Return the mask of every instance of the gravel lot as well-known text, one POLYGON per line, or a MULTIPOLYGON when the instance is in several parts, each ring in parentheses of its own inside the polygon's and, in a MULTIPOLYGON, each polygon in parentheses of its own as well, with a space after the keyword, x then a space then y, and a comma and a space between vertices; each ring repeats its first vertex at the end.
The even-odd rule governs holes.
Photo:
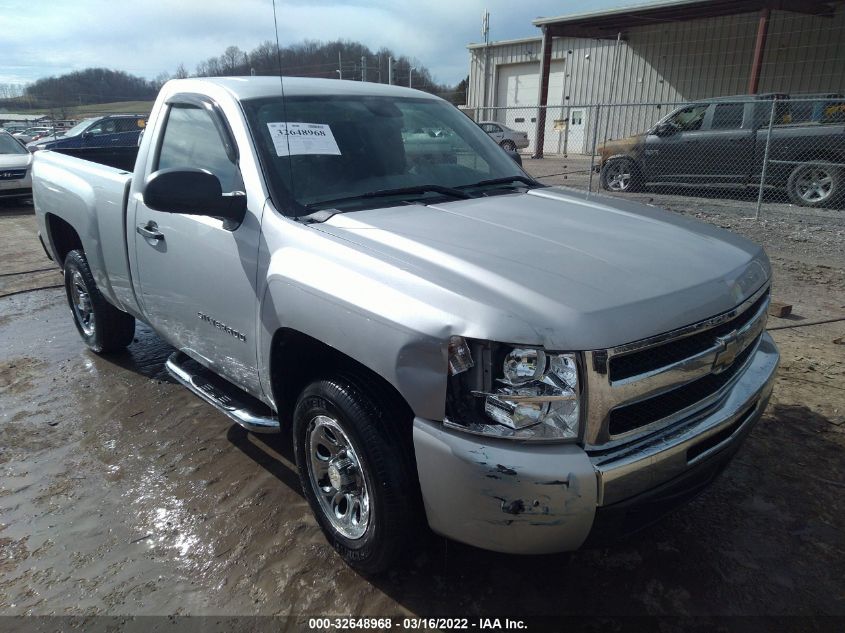
MULTIPOLYGON (((568 556, 508 557, 428 537, 409 568, 367 580, 343 565, 323 539, 303 499, 293 467, 291 447, 285 439, 250 436, 168 378, 162 365, 171 350, 143 325, 126 355, 105 359, 88 352, 75 332, 57 274, 37 243, 31 206, 5 203, 0 208, 0 614, 106 615, 175 614, 236 615, 546 616, 583 615, 717 616, 756 615, 798 616, 795 629, 806 629, 810 615, 845 616, 845 458, 845 322, 773 331, 784 358, 770 407, 724 475, 703 495, 653 528, 608 547, 583 550, 568 556)), ((653 192, 645 197, 764 242, 776 269, 775 299, 795 304, 791 319, 770 319, 771 328, 845 316, 845 212, 805 212, 777 202, 765 205, 763 223, 745 220, 754 208, 740 200, 665 197, 653 192)), ((563 171, 550 161, 525 161, 532 174, 563 171)), ((769 622, 750 620, 746 630, 770 630, 769 622)), ((813 626, 827 630, 841 621, 816 620, 813 626)), ((713 627, 694 621, 704 631, 713 627)))

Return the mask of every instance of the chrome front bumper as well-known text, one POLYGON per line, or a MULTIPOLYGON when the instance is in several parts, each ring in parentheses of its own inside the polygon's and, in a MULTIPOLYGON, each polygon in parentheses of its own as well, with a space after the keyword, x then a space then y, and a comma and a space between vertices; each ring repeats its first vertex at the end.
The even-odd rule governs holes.
POLYGON ((727 385, 722 396, 694 417, 633 442, 606 452, 592 451, 589 456, 597 474, 599 506, 612 504, 634 496, 681 475, 687 470, 711 456, 741 441, 749 429, 760 417, 768 402, 779 360, 779 354, 770 336, 764 332, 746 367, 731 384, 727 385))

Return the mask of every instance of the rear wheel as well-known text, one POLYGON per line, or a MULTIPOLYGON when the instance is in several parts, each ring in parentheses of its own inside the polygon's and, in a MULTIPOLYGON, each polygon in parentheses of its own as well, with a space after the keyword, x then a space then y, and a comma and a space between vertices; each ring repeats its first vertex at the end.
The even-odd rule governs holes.
POLYGON ((356 379, 338 376, 312 383, 302 392, 295 409, 293 426, 295 455, 301 483, 306 497, 327 540, 349 565, 365 573, 379 573, 395 565, 408 550, 419 523, 419 493, 409 443, 405 437, 411 423, 398 407, 391 406, 388 399, 378 397, 356 379))
POLYGON ((512 151, 516 151, 516 147, 514 142, 510 140, 503 140, 500 144, 501 147, 507 151, 512 152, 512 151))
POLYGON ((797 166, 790 175, 787 184, 787 190, 790 200, 795 204, 811 207, 822 207, 842 197, 843 189, 843 175, 841 169, 831 166, 809 163, 797 166))
POLYGON ((628 158, 621 157, 619 158, 611 158, 605 163, 601 170, 600 180, 602 187, 606 190, 614 192, 634 192, 642 190, 643 186, 642 179, 638 168, 634 161, 628 158))
POLYGON ((73 315, 75 324, 79 333, 88 346, 97 353, 108 353, 122 350, 132 342, 135 329, 135 318, 109 304, 98 289, 83 251, 73 250, 66 257, 64 265, 64 276, 67 299, 73 315))

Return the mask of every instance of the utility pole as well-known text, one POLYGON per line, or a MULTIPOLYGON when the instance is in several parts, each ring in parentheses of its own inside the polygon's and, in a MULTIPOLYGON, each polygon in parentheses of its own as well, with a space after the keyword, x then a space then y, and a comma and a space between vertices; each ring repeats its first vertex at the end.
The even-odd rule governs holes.
POLYGON ((393 84, 393 59, 390 55, 388 58, 388 84, 391 85, 393 84))
POLYGON ((336 72, 338 73, 340 81, 341 80, 343 79, 342 70, 342 64, 341 53, 342 52, 338 51, 338 68, 336 72))
POLYGON ((489 71, 490 52, 489 43, 489 11, 485 10, 482 16, 482 33, 485 44, 485 55, 483 79, 484 80, 483 93, 483 104, 485 113, 484 118, 489 119, 490 117, 487 109, 489 106, 488 100, 489 96, 489 77, 488 79, 489 71))
POLYGON ((409 72, 409 88, 412 88, 413 71, 416 70, 416 67, 410 67, 409 72))
POLYGON ((361 69, 362 67, 361 81, 364 82, 366 81, 366 75, 367 71, 366 64, 366 56, 362 54, 361 61, 361 69))

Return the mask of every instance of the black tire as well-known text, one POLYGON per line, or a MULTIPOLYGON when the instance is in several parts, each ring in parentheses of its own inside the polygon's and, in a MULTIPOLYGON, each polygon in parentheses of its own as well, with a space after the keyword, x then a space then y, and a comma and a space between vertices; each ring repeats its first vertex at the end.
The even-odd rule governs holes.
POLYGON ((377 574, 397 565, 410 550, 421 521, 421 501, 411 443, 412 419, 398 406, 390 404, 391 399, 379 394, 379 390, 353 377, 337 376, 309 384, 299 398, 294 412, 293 427, 294 451, 302 488, 320 527, 331 545, 351 567, 365 574, 377 574), (349 478, 354 493, 348 497, 356 501, 339 502, 340 516, 329 517, 334 501, 343 491, 343 487, 334 487, 330 465, 339 461, 354 461, 360 470, 351 467, 349 478), (331 453, 333 447, 319 444, 328 429, 338 439, 351 445, 352 452, 331 453), (368 500, 368 519, 363 529, 361 518, 364 497, 368 500), (326 474, 321 478, 313 462, 325 463, 326 474), (361 530, 361 535, 344 534, 341 529, 361 530), (358 525, 345 519, 347 513, 353 520, 358 507, 358 525), (322 504, 317 491, 322 482, 322 504), (339 432, 326 420, 337 422, 339 432), (367 485, 362 491, 360 481, 367 485))
POLYGON ((637 165, 632 159, 624 157, 610 158, 602 167, 600 177, 601 185, 603 189, 616 193, 624 193, 641 191, 644 185, 640 171, 637 165))
POLYGON ((797 205, 814 208, 823 207, 835 202, 840 201, 843 197, 843 172, 841 168, 815 163, 804 163, 796 167, 791 173, 787 182, 787 191, 790 201, 797 205))
POLYGON ((514 142, 506 139, 501 142, 500 145, 504 150, 511 152, 516 151, 516 147, 514 142))
POLYGON ((64 279, 67 298, 78 332, 88 346, 95 352, 102 354, 121 351, 132 342, 135 329, 135 321, 134 317, 118 309, 107 302, 98 289, 84 253, 78 250, 72 250, 66 256, 64 264, 64 279))

